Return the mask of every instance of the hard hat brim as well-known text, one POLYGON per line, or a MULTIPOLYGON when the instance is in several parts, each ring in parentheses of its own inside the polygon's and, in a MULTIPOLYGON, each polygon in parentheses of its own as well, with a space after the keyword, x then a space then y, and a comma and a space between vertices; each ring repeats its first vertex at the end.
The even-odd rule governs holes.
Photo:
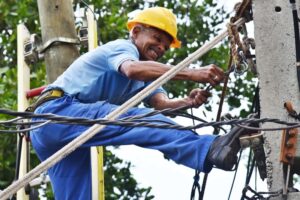
POLYGON ((180 41, 176 38, 175 37, 170 46, 170 47, 175 48, 180 48, 181 46, 181 41, 180 41))

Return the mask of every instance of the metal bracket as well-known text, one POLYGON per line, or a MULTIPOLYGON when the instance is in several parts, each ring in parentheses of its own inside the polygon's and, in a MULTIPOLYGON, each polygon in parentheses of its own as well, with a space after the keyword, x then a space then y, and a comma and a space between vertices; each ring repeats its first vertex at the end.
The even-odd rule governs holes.
POLYGON ((78 8, 77 6, 75 13, 74 11, 75 17, 75 24, 77 32, 77 34, 79 38, 80 42, 84 47, 88 47, 88 24, 87 20, 86 9, 84 8, 80 8, 78 3, 78 8))
POLYGON ((78 31, 78 35, 80 42, 84 47, 88 47, 88 27, 80 27, 78 31))
POLYGON ((80 42, 78 38, 75 39, 73 38, 60 37, 52 38, 42 45, 42 43, 41 39, 38 35, 34 34, 33 33, 30 37, 30 40, 24 42, 24 53, 25 61, 27 64, 31 64, 35 63, 43 58, 43 54, 49 47, 55 43, 61 43, 76 44, 80 44, 80 42))
POLYGON ((41 38, 37 35, 36 34, 32 34, 31 36, 30 34, 30 38, 29 40, 24 42, 24 54, 25 62, 29 65, 35 63, 42 58, 42 57, 43 56, 39 55, 38 48, 42 42, 41 43, 41 38))
POLYGON ((245 136, 238 138, 240 139, 240 143, 242 148, 251 147, 253 151, 254 155, 254 158, 256 162, 256 164, 258 168, 261 179, 263 180, 267 177, 266 164, 266 158, 263 145, 264 143, 263 134, 261 133, 259 134, 253 134, 249 136, 245 136))
POLYGON ((281 162, 286 164, 293 165, 295 156, 296 156, 296 149, 297 145, 298 129, 296 128, 293 129, 283 130, 282 137, 281 145, 280 160, 281 162))
POLYGON ((80 44, 80 42, 78 38, 74 39, 76 38, 59 37, 54 37, 56 38, 53 38, 44 43, 42 47, 39 49, 37 50, 41 53, 45 52, 49 47, 55 43, 59 43, 76 44, 80 44))

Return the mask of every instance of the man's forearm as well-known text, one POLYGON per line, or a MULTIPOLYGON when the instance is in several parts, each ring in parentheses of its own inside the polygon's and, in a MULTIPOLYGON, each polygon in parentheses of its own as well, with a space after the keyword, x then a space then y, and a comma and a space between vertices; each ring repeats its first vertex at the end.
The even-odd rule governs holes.
MULTIPOLYGON (((170 69, 171 67, 167 65, 152 61, 125 61, 121 66, 120 71, 124 74, 131 79, 143 81, 150 81, 155 79, 159 77, 170 69)), ((191 70, 187 69, 188 70, 183 70, 176 75, 173 79, 174 80, 190 80, 192 74, 191 70)))

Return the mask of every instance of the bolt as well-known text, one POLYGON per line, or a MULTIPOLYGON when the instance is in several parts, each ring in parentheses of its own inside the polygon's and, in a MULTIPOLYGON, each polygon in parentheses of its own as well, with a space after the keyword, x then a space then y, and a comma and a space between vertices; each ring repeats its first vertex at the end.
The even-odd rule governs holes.
POLYGON ((287 153, 286 156, 287 159, 289 160, 293 158, 293 155, 291 153, 287 153))
POLYGON ((290 141, 289 140, 286 144, 286 147, 291 148, 295 145, 290 141))
POLYGON ((294 137, 296 135, 295 131, 291 130, 289 132, 289 136, 292 137, 294 137))
POLYGON ((253 145, 258 146, 261 142, 260 138, 254 138, 252 141, 253 145))
POLYGON ((244 148, 251 146, 250 145, 250 141, 245 139, 241 140, 240 141, 241 147, 244 148))

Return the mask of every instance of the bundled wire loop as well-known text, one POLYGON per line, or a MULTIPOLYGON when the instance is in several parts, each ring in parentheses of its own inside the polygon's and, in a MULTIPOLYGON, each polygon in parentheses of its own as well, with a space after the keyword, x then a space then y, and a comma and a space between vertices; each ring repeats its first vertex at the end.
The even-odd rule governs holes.
MULTIPOLYGON (((167 109, 160 111, 156 111, 150 112, 142 115, 131 117, 123 118, 115 120, 111 120, 102 118, 97 119, 77 118, 56 115, 54 114, 36 114, 29 112, 18 112, 10 110, 4 109, 0 109, 0 114, 4 114, 19 117, 6 121, 0 121, 0 126, 15 125, 31 125, 31 127, 27 128, 12 130, 0 130, 0 133, 21 133, 29 131, 40 127, 45 125, 49 123, 70 124, 89 126, 96 124, 105 125, 130 126, 131 127, 146 127, 171 129, 185 130, 200 129, 200 128, 212 126, 213 127, 218 127, 226 125, 237 126, 252 130, 267 131, 282 130, 284 129, 300 127, 300 122, 289 122, 274 118, 263 118, 259 119, 251 118, 238 119, 234 119, 223 121, 218 121, 206 122, 205 120, 195 117, 195 119, 202 122, 191 126, 184 126, 176 124, 170 124, 169 122, 153 120, 143 119, 145 117, 152 116, 158 114, 170 114, 174 111, 178 112, 179 108, 175 109, 167 109), (270 122, 278 124, 285 125, 280 127, 272 128, 261 128, 246 126, 243 124, 254 124, 265 123, 270 122), (34 121, 22 122, 23 119, 29 119, 34 118, 40 119, 38 121, 34 121)), ((182 116, 186 117, 191 116, 182 114, 182 116)))

